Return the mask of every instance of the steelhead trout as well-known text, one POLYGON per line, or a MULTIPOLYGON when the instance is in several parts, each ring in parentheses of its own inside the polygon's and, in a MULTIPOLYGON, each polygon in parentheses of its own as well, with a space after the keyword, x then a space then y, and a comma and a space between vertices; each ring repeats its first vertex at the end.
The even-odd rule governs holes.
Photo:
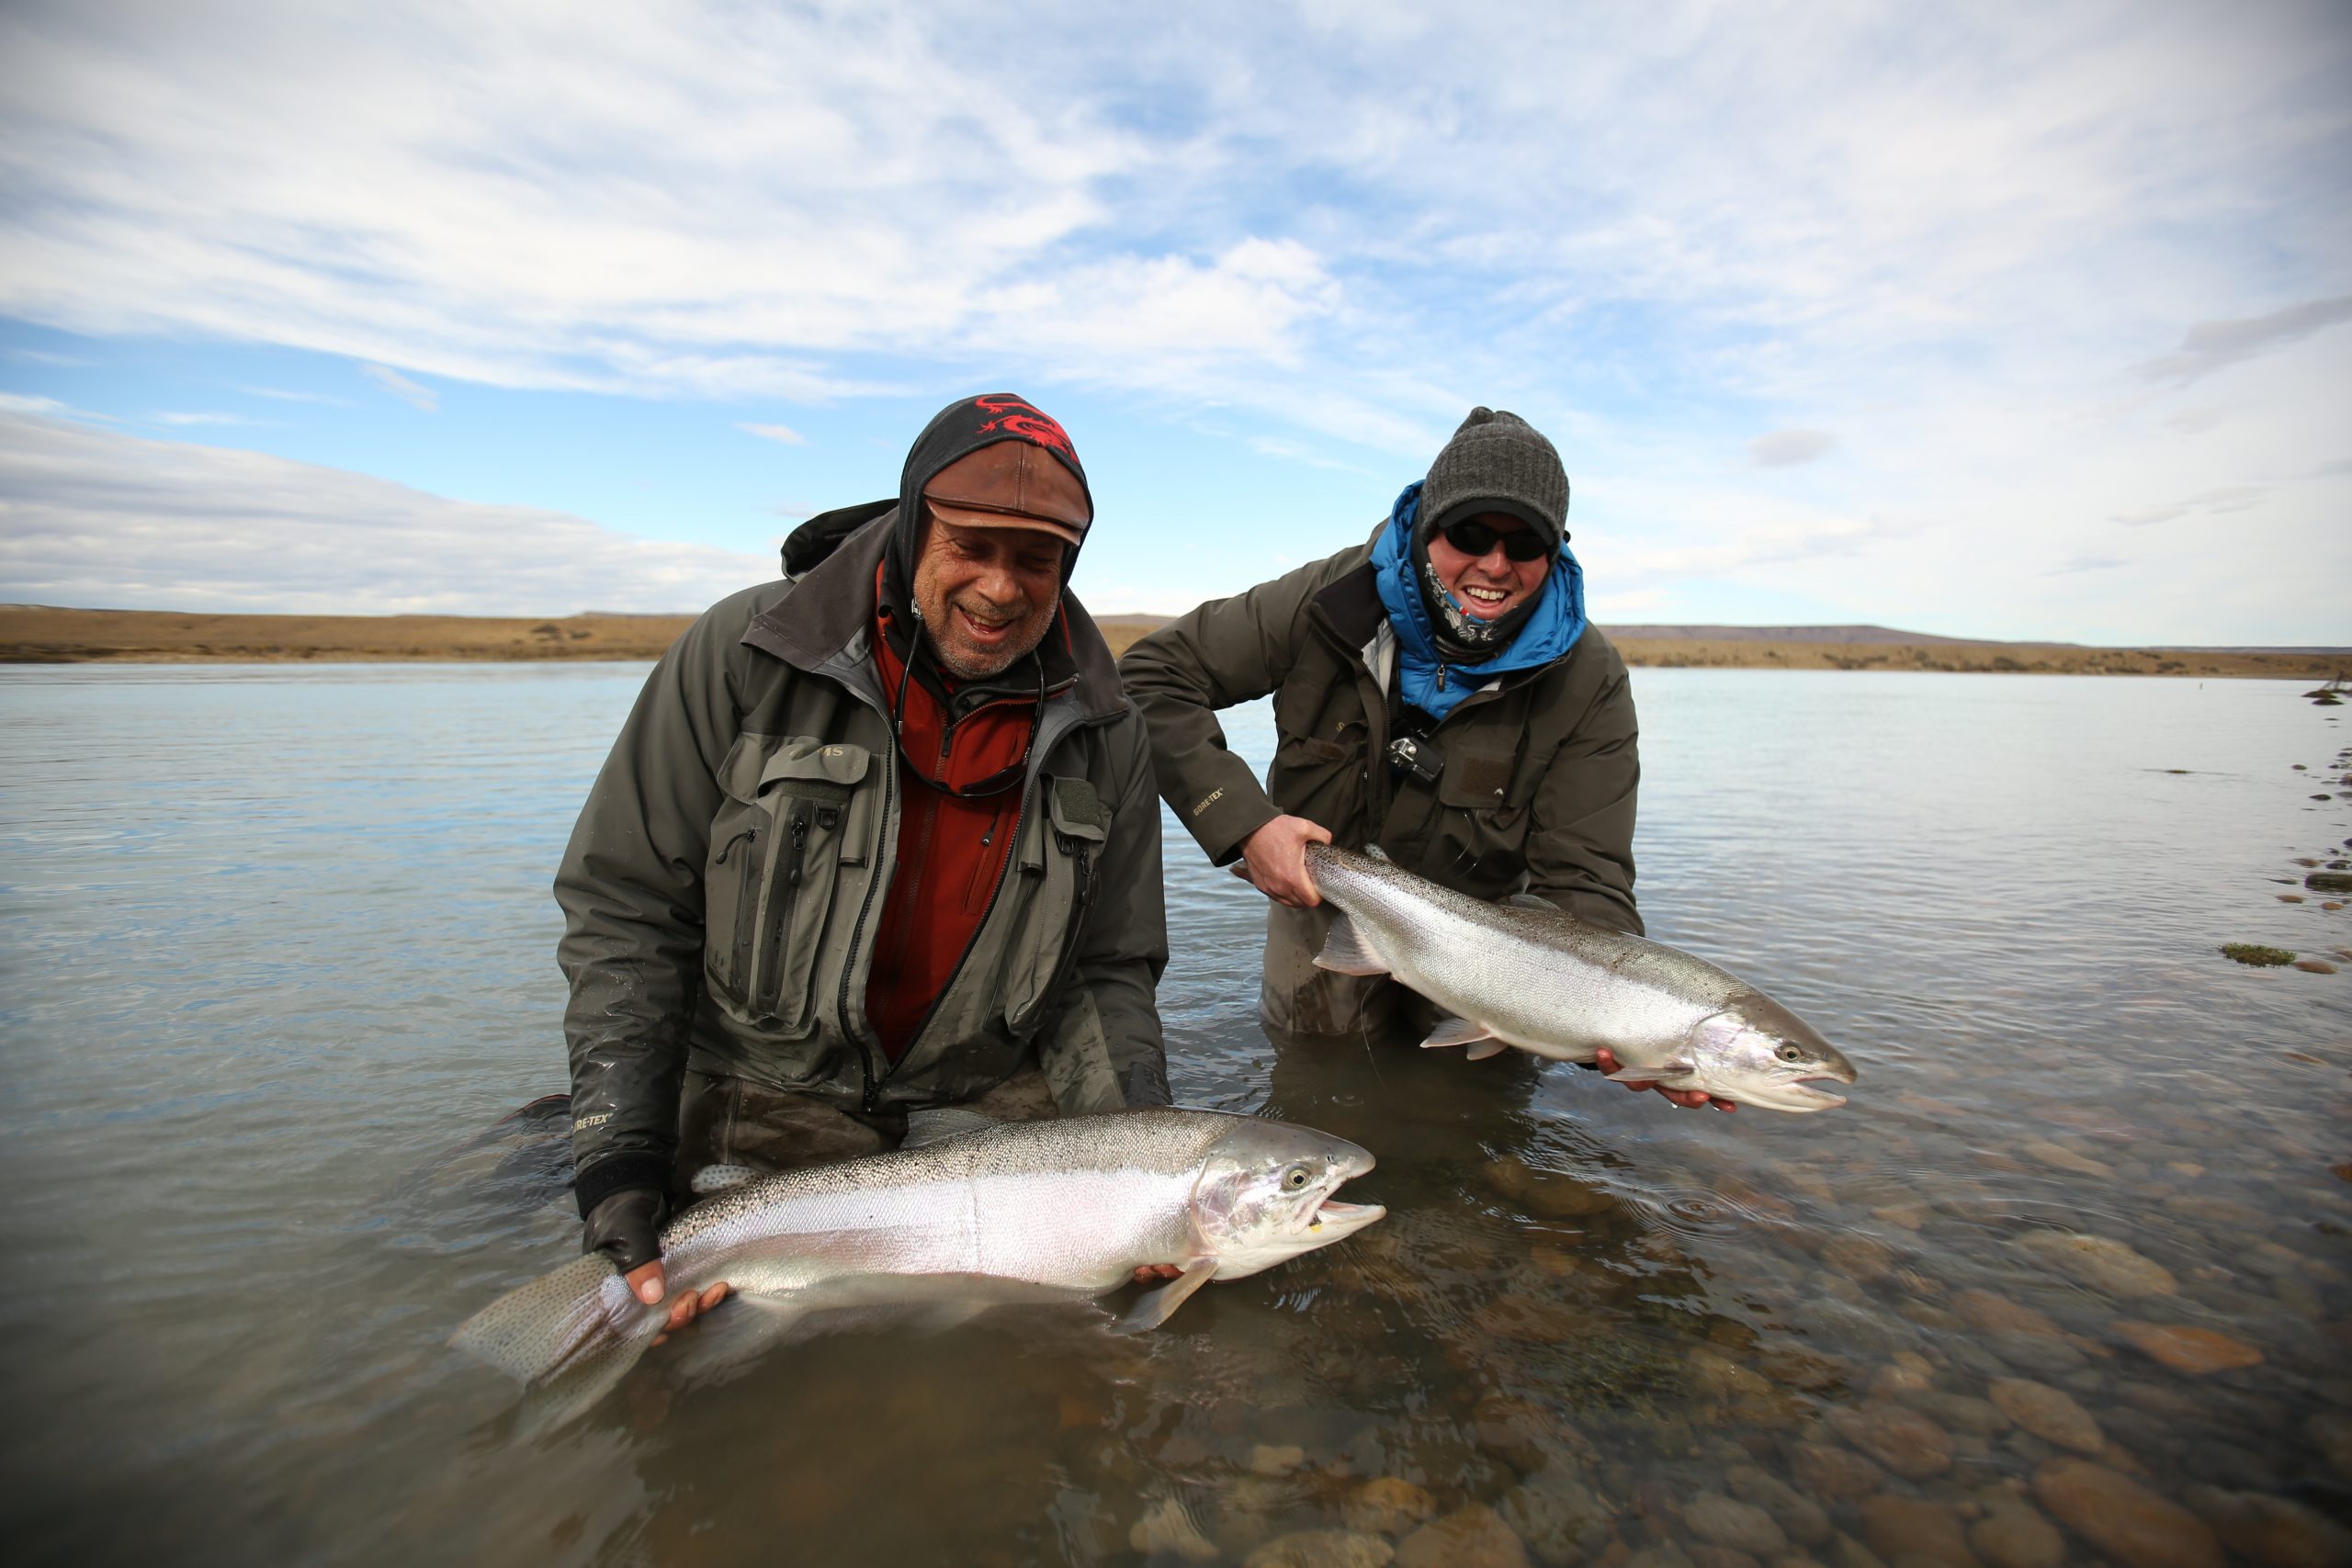
POLYGON ((1846 1103, 1841 1096, 1806 1087, 1813 1080, 1855 1081, 1857 1072, 1840 1052, 1789 1010, 1728 972, 1678 950, 1577 919, 1555 908, 1491 904, 1441 886, 1380 857, 1313 842, 1306 847, 1306 864, 1319 897, 1340 911, 1317 965, 1352 975, 1388 974, 1453 1014, 1421 1043, 1426 1047, 1469 1045, 1472 1059, 1498 1054, 1506 1045, 1567 1061, 1589 1062, 1606 1046, 1623 1065, 1611 1078, 1705 1092, 1746 1104, 1789 1111, 1815 1111, 1846 1103))
MULTIPOLYGON (((790 1316, 839 1305, 951 1299, 961 1290, 978 1302, 1004 1299, 1004 1280, 1079 1297, 1101 1295, 1129 1280, 1139 1265, 1181 1263, 1183 1274, 1144 1297, 1120 1324, 1127 1331, 1155 1327, 1207 1280, 1242 1278, 1343 1238, 1384 1217, 1384 1208, 1336 1201, 1334 1190, 1374 1164, 1363 1147, 1309 1129, 1224 1112, 1159 1108, 1038 1122, 989 1123, 923 1145, 830 1166, 748 1178, 690 1207, 662 1234, 670 1290, 698 1291, 723 1280, 749 1305, 790 1316)), ((667 1307, 639 1303, 605 1257, 589 1254, 497 1300, 459 1327, 451 1343, 537 1388, 560 1391, 553 1423, 582 1411, 621 1378, 666 1323, 667 1307)))

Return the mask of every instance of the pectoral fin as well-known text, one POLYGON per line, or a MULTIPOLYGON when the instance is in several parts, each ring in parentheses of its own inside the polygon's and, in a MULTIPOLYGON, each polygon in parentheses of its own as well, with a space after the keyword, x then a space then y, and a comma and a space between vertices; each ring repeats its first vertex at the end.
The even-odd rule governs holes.
POLYGON ((1465 1060, 1479 1061, 1501 1054, 1508 1048, 1503 1042, 1490 1038, 1473 1044, 1465 1054, 1465 1060))
POLYGON ((1365 944, 1348 916, 1340 913, 1333 921, 1321 952, 1313 961, 1316 967, 1351 976, 1374 976, 1390 974, 1390 966, 1365 944))
MULTIPOLYGON (((1491 1039, 1490 1031, 1484 1025, 1456 1017, 1446 1019, 1440 1022, 1420 1043, 1422 1048, 1427 1049, 1473 1044, 1491 1039)), ((1474 1059, 1494 1054, 1504 1047, 1497 1042, 1494 1051, 1475 1051, 1470 1054, 1474 1059)))
POLYGON ((1214 1258, 1193 1262, 1182 1275, 1140 1297, 1112 1330, 1122 1335, 1148 1331, 1162 1325, 1190 1296, 1214 1277, 1218 1264, 1214 1258))
POLYGON ((901 1149, 914 1149, 995 1127, 1001 1123, 980 1112, 961 1107, 944 1106, 910 1111, 907 1118, 907 1130, 900 1145, 901 1149))
POLYGON ((1647 1066, 1626 1066, 1605 1076, 1612 1082, 1636 1084, 1661 1081, 1685 1077, 1695 1071, 1695 1065, 1686 1061, 1677 1060, 1661 1065, 1647 1066))

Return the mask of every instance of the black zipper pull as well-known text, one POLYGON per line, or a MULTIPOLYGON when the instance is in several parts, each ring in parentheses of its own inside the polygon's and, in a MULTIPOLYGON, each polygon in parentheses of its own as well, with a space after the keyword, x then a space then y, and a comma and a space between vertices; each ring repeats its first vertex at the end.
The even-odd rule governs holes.
POLYGON ((802 862, 808 827, 808 819, 805 810, 794 815, 790 827, 791 850, 785 880, 787 886, 797 887, 802 880, 802 862))

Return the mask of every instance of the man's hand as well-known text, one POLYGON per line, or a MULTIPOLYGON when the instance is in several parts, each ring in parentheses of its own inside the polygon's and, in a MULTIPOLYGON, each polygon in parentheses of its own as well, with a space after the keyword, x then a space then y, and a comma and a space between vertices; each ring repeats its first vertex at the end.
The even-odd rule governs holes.
MULTIPOLYGON (((726 1298, 731 1287, 722 1280, 699 1292, 684 1291, 671 1300, 668 1319, 663 1331, 652 1341, 657 1346, 666 1341, 668 1335, 687 1325, 700 1314, 711 1310, 726 1298)), ((639 1300, 649 1305, 662 1303, 666 1292, 666 1277, 662 1264, 658 1259, 628 1272, 624 1278, 639 1300)))
POLYGON ((1149 1283, 1179 1277, 1184 1272, 1182 1266, 1174 1264, 1154 1265, 1138 1265, 1133 1274, 1137 1283, 1149 1283))
MULTIPOLYGON (((636 1297, 647 1305, 661 1304, 668 1294, 658 1235, 669 1211, 665 1195, 652 1189, 625 1189, 604 1199, 591 1213, 584 1223, 583 1252, 600 1252, 611 1258, 636 1297)), ((729 1285, 722 1280, 699 1292, 688 1291, 671 1301, 666 1332, 654 1342, 660 1344, 668 1331, 682 1328, 700 1313, 713 1308, 728 1294, 729 1285)))
POLYGON ((1306 865, 1304 851, 1307 842, 1331 842, 1331 831, 1309 819, 1287 815, 1274 818, 1251 834, 1243 843, 1243 862, 1235 871, 1277 903, 1298 908, 1314 908, 1321 902, 1306 865))
MULTIPOLYGON (((1622 1086, 1631 1090, 1655 1090, 1679 1108, 1695 1108, 1711 1104, 1726 1113, 1736 1109, 1735 1101, 1712 1096, 1702 1090, 1684 1090, 1669 1089, 1656 1082, 1629 1082, 1622 1086)), ((1594 1065, 1604 1075, 1621 1070, 1622 1065, 1612 1052, 1604 1047, 1598 1051, 1594 1065)))

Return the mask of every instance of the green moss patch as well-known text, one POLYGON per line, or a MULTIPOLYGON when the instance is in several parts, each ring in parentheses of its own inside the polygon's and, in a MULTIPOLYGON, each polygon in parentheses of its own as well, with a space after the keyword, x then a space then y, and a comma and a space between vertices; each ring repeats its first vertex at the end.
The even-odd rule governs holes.
POLYGON ((2254 966, 2284 966, 2294 963, 2297 954, 2292 952, 2265 945, 2247 943, 2228 943, 2221 949, 2224 955, 2238 963, 2254 966))

